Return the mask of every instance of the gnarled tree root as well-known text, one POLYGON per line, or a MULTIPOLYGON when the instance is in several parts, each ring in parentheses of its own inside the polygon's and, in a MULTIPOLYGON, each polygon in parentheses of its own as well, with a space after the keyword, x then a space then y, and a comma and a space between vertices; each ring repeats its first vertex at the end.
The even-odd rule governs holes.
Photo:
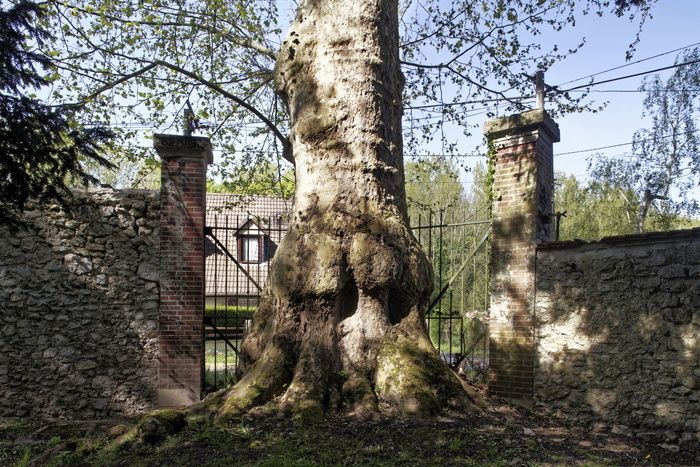
POLYGON ((245 376, 232 388, 218 393, 189 409, 194 413, 206 413, 218 422, 241 416, 251 409, 276 400, 278 413, 304 420, 317 420, 327 413, 343 412, 360 417, 393 416, 428 417, 444 411, 468 413, 485 408, 485 403, 477 393, 442 361, 430 344, 421 339, 410 339, 403 335, 393 336, 389 335, 378 342, 377 358, 371 374, 345 370, 334 372, 318 367, 318 360, 308 357, 291 361, 288 353, 275 348, 266 350, 245 376))
POLYGON ((232 387, 211 395, 201 402, 181 410, 156 410, 143 417, 134 428, 113 442, 114 447, 122 449, 133 444, 155 444, 185 428, 189 416, 200 415, 221 424, 243 416, 251 410, 274 401, 273 407, 279 415, 290 416, 303 423, 313 423, 332 413, 347 413, 360 419, 379 418, 383 416, 428 417, 444 412, 455 414, 468 414, 485 408, 486 404, 480 396, 462 380, 443 362, 427 340, 408 338, 402 335, 388 335, 377 343, 378 348, 376 366, 372 374, 321 371, 305 372, 315 360, 293 359, 290 352, 270 344, 259 359, 239 382, 232 387))

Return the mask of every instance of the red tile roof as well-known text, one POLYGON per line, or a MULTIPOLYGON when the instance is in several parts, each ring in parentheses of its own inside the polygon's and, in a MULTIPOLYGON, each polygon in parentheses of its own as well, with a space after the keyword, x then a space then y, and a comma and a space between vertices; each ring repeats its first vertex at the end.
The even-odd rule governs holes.
POLYGON ((253 296, 258 294, 258 285, 262 287, 266 281, 269 267, 269 260, 287 231, 292 202, 283 198, 242 196, 227 194, 207 194, 206 224, 220 244, 207 235, 205 244, 206 266, 205 295, 209 297, 253 296), (247 227, 260 231, 264 238, 262 263, 241 263, 239 256, 238 237, 239 229, 252 221, 247 227), (231 259, 226 251, 236 260, 231 259))

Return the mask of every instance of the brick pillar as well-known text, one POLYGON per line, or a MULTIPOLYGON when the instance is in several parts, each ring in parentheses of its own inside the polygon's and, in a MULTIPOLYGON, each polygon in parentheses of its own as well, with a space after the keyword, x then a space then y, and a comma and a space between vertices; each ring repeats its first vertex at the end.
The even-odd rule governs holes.
POLYGON ((201 400, 204 371, 204 336, 203 317, 204 295, 204 257, 205 189, 207 164, 213 162, 209 138, 173 135, 154 135, 154 147, 162 160, 161 169, 160 267, 161 271, 160 297, 159 364, 158 404, 164 407, 188 405, 201 400))
POLYGON ((495 149, 495 168, 493 196, 490 320, 489 329, 489 391, 494 395, 527 403, 532 400, 534 373, 534 316, 535 255, 537 243, 552 240, 553 158, 553 143, 559 141, 559 126, 542 110, 535 110, 503 118, 487 121, 484 132, 495 149))

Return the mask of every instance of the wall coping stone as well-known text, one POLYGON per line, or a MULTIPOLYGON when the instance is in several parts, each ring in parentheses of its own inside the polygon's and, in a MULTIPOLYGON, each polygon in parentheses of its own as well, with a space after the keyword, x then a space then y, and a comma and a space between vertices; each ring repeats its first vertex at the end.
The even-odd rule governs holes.
POLYGON ((500 118, 488 120, 484 125, 484 134, 489 138, 494 140, 515 135, 516 134, 521 135, 528 130, 541 129, 554 142, 560 142, 560 137, 559 126, 542 108, 533 110, 500 118))
POLYGON ((98 194, 102 193, 109 194, 136 194, 134 195, 143 194, 147 195, 150 194, 160 196, 160 189, 128 188, 113 188, 108 186, 100 187, 92 187, 80 188, 71 187, 70 189, 73 193, 86 194, 91 194, 93 193, 98 194))
POLYGON ((164 134, 154 134, 154 147, 159 156, 163 159, 193 159, 200 160, 203 158, 210 165, 213 161, 213 157, 212 146, 209 138, 203 137, 164 134))
POLYGON ((539 244, 536 250, 543 251, 573 249, 578 248, 590 250, 605 248, 611 245, 634 246, 642 244, 655 244, 695 238, 700 237, 700 227, 696 228, 661 232, 650 232, 639 234, 633 234, 617 236, 605 237, 597 241, 586 241, 578 239, 567 241, 555 241, 539 244))

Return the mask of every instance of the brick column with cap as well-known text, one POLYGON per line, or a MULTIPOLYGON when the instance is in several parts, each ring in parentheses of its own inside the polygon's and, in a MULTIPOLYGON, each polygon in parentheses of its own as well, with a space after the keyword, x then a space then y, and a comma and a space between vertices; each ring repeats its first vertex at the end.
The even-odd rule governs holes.
POLYGON ((489 329, 489 392, 497 396, 527 403, 532 400, 535 362, 534 331, 535 256, 537 243, 553 240, 552 202, 553 196, 553 143, 559 141, 558 125, 543 110, 539 109, 489 121, 485 124, 485 134, 495 150, 495 167, 493 191, 493 201, 490 318, 489 329))
POLYGON ((206 177, 207 165, 212 162, 212 150, 209 138, 174 135, 154 135, 154 147, 162 160, 161 169, 160 267, 161 272, 159 336, 159 367, 158 405, 164 407, 185 406, 201 400, 204 372, 204 333, 203 318, 204 296, 204 244, 206 177))

